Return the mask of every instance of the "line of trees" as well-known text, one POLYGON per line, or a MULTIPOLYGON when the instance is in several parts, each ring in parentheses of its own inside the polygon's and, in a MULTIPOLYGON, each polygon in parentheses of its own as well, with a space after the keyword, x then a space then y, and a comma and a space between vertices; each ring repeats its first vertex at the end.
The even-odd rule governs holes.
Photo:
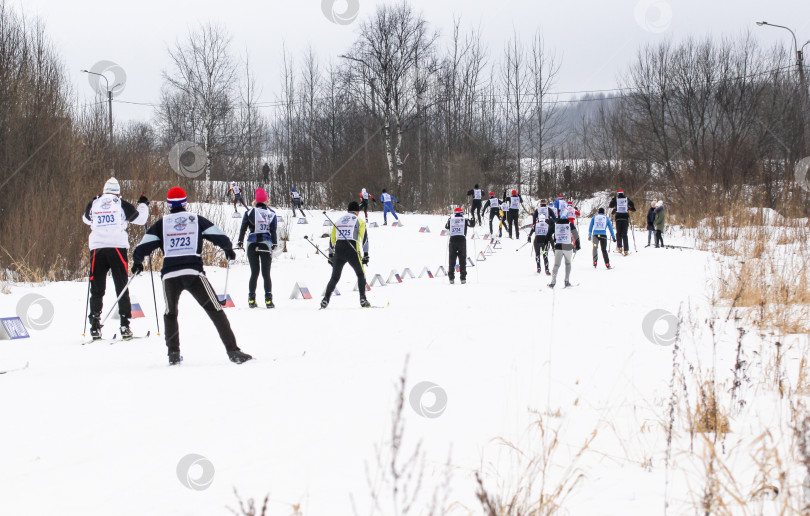
POLYGON ((225 192, 215 181, 238 180, 250 191, 254 186, 266 187, 274 205, 286 205, 291 186, 303 192, 311 206, 340 207, 363 187, 377 193, 384 187, 396 192, 406 209, 433 211, 466 202, 465 192, 475 183, 500 194, 507 188, 538 196, 562 193, 577 199, 621 187, 637 199, 654 194, 669 200, 672 211, 711 213, 744 202, 807 215, 807 195, 792 181, 795 162, 808 155, 808 90, 788 49, 760 47, 748 33, 735 38, 668 41, 641 48, 613 91, 565 99, 557 90, 561 61, 539 31, 529 36, 514 33, 500 50, 486 47, 480 30, 467 28, 457 19, 447 34, 439 34, 423 16, 406 2, 380 5, 370 17, 358 21, 356 42, 328 57, 282 48, 279 95, 267 101, 253 74, 249 54, 235 55, 225 26, 203 24, 171 47, 152 123, 119 123, 110 143, 103 95, 90 105, 77 106, 63 66, 40 24, 12 11, 0 1, 0 269, 34 277, 77 277, 84 274, 83 239, 63 236, 84 234, 79 212, 112 172, 126 183, 125 195, 161 195, 170 184, 182 184, 198 199, 220 200, 225 192), (196 179, 173 172, 167 157, 171 148, 181 140, 197 143, 205 152, 203 171, 196 179))

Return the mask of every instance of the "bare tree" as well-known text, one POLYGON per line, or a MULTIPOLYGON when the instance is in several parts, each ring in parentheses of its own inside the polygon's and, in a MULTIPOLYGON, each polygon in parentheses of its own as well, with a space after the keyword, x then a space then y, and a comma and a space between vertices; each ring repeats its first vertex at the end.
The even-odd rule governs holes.
POLYGON ((362 23, 359 30, 360 37, 345 58, 349 60, 353 86, 362 92, 369 86, 371 93, 371 105, 365 107, 383 127, 383 138, 390 182, 401 183, 403 178, 402 146, 404 129, 415 115, 415 97, 417 64, 426 62, 431 54, 438 34, 428 28, 428 24, 421 14, 417 14, 406 1, 396 6, 380 5, 371 20, 362 23))

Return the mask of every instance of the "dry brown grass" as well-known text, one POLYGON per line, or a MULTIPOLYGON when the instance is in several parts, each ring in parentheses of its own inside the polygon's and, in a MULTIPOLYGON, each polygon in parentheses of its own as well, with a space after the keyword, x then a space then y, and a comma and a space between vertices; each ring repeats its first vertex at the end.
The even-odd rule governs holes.
POLYGON ((727 411, 719 405, 716 395, 717 388, 712 381, 707 381, 700 385, 697 403, 693 416, 695 430, 700 433, 706 433, 725 434, 731 432, 727 411))

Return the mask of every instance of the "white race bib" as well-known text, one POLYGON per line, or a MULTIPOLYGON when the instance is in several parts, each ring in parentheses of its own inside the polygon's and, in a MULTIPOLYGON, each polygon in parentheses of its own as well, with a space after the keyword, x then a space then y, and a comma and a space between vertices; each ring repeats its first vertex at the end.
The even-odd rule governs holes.
POLYGON ((339 219, 336 225, 336 240, 352 241, 356 240, 354 233, 358 217, 353 214, 346 214, 339 219))
POLYGON ((475 189, 474 192, 474 199, 479 200, 481 200, 482 196, 482 190, 478 189, 475 189))
POLYGON ((572 240, 571 229, 569 224, 555 224, 556 244, 572 244, 572 240))
POLYGON ((537 220, 535 227, 535 234, 541 236, 547 235, 548 231, 548 224, 545 217, 541 215, 537 220))
POLYGON ((607 217, 604 215, 597 215, 594 219, 594 231, 605 231, 607 227, 607 217))
POLYGON ((196 215, 186 212, 178 212, 164 217, 163 222, 163 245, 164 255, 166 258, 198 255, 197 251, 199 232, 199 221, 196 215))
POLYGON ((240 187, 236 186, 233 186, 232 188, 234 195, 238 195, 242 192, 241 191, 240 187))
POLYGON ((381 197, 383 202, 391 202, 391 195, 387 193, 383 193, 381 197))
POLYGON ((550 215, 549 208, 548 206, 542 206, 538 208, 538 214, 547 219, 550 215))
POLYGON ((576 209, 572 206, 568 205, 566 209, 567 211, 567 217, 570 219, 575 219, 576 217, 576 209))
POLYGON ((298 200, 296 199, 300 199, 300 194, 297 192, 292 192, 292 198, 298 200))
POLYGON ((491 209, 495 209, 499 208, 499 200, 496 198, 491 198, 490 201, 490 207, 491 209))
POLYGON ((364 200, 368 200, 369 198, 369 194, 367 192, 363 192, 365 193, 362 193, 362 197, 364 200))
POLYGON ((464 236, 464 230, 466 223, 466 219, 463 217, 455 217, 455 216, 450 219, 450 236, 464 236))
POLYGON ((120 201, 116 196, 109 194, 105 194, 94 201, 91 210, 92 231, 96 231, 107 232, 120 231, 122 224, 125 220, 124 213, 120 201))
POLYGON ((625 198, 617 198, 617 213, 628 213, 628 200, 625 196, 625 198))
POLYGON ((518 197, 511 197, 510 200, 510 209, 519 209, 520 198, 518 197))
POLYGON ((259 208, 254 208, 254 215, 255 219, 254 234, 270 234, 270 227, 275 217, 275 213, 265 209, 259 208))

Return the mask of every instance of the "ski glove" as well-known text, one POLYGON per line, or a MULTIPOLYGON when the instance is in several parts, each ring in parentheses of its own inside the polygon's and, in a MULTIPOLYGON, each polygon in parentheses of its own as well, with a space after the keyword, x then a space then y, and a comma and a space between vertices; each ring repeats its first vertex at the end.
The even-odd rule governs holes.
POLYGON ((243 246, 243 241, 242 243, 241 241, 237 243, 237 249, 243 250, 244 249, 243 246))
POLYGON ((362 261, 363 264, 366 265, 369 263, 369 255, 366 253, 363 258, 362 261))
POLYGON ((142 263, 133 263, 131 270, 132 274, 135 275, 142 273, 144 271, 144 267, 142 263))
POLYGON ((143 194, 139 197, 139 198, 137 202, 140 204, 148 204, 149 202, 148 198, 143 194))
POLYGON ((236 259, 236 255, 233 249, 225 249, 224 251, 226 259, 230 261, 234 260, 236 259))
POLYGON ((527 242, 529 242, 530 244, 531 240, 531 236, 528 236, 527 238, 527 242))

